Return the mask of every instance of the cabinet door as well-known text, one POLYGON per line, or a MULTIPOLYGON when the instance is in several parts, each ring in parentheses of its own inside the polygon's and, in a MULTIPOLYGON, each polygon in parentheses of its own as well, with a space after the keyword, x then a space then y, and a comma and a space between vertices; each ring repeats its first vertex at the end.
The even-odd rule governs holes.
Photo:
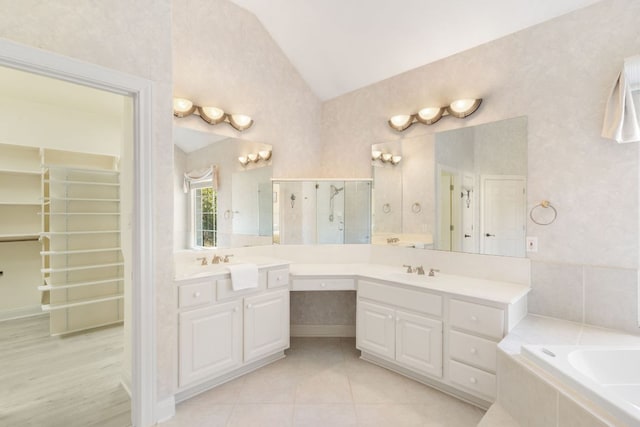
POLYGON ((242 308, 241 301, 230 302, 179 314, 179 383, 180 387, 200 381, 240 366, 242 362, 242 308))
POLYGON ((369 302, 368 301, 358 300, 357 311, 357 347, 362 350, 370 352, 391 359, 395 359, 395 331, 394 318, 395 314, 393 309, 386 306, 369 302))
POLYGON ((287 289, 282 291, 270 292, 261 295, 244 298, 244 361, 247 362, 289 348, 289 293, 287 289))
POLYGON ((442 322, 425 317, 400 310, 396 310, 396 360, 410 369, 419 373, 442 378, 442 322))

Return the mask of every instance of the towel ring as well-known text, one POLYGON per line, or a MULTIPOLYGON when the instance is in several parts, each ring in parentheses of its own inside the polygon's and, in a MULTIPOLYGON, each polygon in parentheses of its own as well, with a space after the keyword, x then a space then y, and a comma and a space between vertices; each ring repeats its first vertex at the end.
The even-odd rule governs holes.
POLYGON ((417 202, 416 202, 412 205, 411 209, 413 213, 417 213, 416 214, 421 212, 422 208, 421 209, 421 204, 417 202))
POLYGON ((536 224, 545 226, 549 225, 555 221, 557 217, 557 211, 551 204, 548 200, 543 200, 531 209, 529 215, 531 220, 536 224), (534 219, 534 213, 537 208, 543 208, 545 209, 549 208, 553 211, 553 216, 550 220, 546 222, 542 222, 534 219))
POLYGON ((391 212, 391 207, 389 203, 385 203, 382 207, 383 212, 387 214, 391 212))

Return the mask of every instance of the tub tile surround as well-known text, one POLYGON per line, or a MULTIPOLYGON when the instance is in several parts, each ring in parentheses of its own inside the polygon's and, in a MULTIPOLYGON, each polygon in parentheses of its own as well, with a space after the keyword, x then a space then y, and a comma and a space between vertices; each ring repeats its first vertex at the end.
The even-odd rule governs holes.
POLYGON ((531 292, 529 296, 529 313, 622 330, 640 335, 638 304, 639 299, 638 270, 634 269, 563 264, 531 260, 531 292))
POLYGON ((621 331, 591 326, 584 324, 530 314, 519 323, 499 345, 498 356, 498 395, 495 412, 506 412, 516 423, 510 425, 507 418, 504 426, 515 426, 519 425, 534 426, 582 427, 625 426, 599 406, 584 397, 536 365, 520 356, 521 345, 573 345, 640 346, 640 337, 621 331))

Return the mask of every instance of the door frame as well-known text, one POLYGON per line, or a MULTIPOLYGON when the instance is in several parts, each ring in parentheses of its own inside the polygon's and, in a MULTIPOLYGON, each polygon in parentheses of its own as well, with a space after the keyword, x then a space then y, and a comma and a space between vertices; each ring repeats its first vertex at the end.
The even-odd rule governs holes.
POLYGON ((132 422, 135 427, 145 427, 155 424, 156 396, 156 356, 154 270, 153 160, 152 139, 153 131, 152 108, 153 83, 149 80, 125 73, 0 38, 0 65, 77 84, 132 97, 134 106, 133 173, 132 261, 132 318, 131 322, 132 376, 132 422))

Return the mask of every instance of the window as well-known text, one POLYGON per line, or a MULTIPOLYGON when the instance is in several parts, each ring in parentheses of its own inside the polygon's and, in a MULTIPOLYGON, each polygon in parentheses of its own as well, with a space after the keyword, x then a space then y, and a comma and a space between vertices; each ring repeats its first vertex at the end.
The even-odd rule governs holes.
POLYGON ((208 247, 215 247, 217 244, 217 208, 216 210, 217 200, 216 193, 211 187, 206 188, 199 188, 192 190, 194 194, 194 239, 195 246, 208 247))

